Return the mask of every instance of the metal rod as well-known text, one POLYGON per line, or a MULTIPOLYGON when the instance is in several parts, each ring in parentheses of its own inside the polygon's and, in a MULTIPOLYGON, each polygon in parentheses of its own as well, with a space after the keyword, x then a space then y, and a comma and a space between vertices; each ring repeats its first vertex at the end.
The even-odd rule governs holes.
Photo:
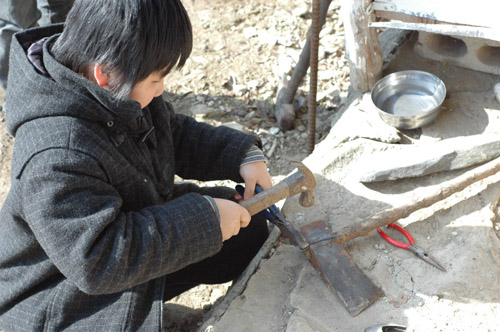
MULTIPOLYGON (((424 197, 419 196, 418 200, 412 201, 404 205, 391 208, 379 212, 373 215, 368 219, 358 223, 353 223, 339 230, 334 230, 336 233, 343 234, 343 237, 339 237, 337 242, 344 243, 355 238, 369 235, 377 228, 407 217, 412 213, 421 209, 429 207, 435 203, 441 201, 462 190, 474 183, 500 172, 500 157, 497 158, 464 173, 452 179, 442 183, 429 194, 424 197)), ((493 183, 499 182, 497 180, 493 183)))
POLYGON ((317 93, 317 83, 318 61, 319 35, 321 26, 320 22, 321 0, 313 0, 312 7, 311 43, 310 56, 310 82, 309 91, 308 108, 309 112, 308 121, 309 134, 308 141, 308 154, 313 152, 315 144, 316 120, 316 111, 317 103, 316 99, 317 93))

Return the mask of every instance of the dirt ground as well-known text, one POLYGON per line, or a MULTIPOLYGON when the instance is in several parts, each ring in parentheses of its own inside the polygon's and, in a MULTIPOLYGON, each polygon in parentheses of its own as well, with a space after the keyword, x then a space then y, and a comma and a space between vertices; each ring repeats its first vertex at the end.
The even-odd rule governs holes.
MULTIPOLYGON (((427 250, 445 267, 446 272, 440 271, 405 251, 388 244, 374 231, 369 235, 346 242, 345 247, 365 275, 384 291, 384 295, 355 318, 350 316, 342 305, 342 301, 329 289, 301 252, 295 246, 279 245, 271 256, 264 259, 244 290, 209 331, 316 332, 362 331, 376 324, 392 322, 407 326, 407 331, 419 332, 424 331, 462 332, 471 331, 492 332, 500 331, 500 245, 498 211, 500 196, 500 174, 496 173, 426 208, 421 208, 405 218, 396 221, 413 235, 418 245, 427 250)), ((287 199, 282 211, 296 229, 318 219, 326 221, 334 233, 349 234, 349 226, 370 224, 379 213, 394 218, 394 209, 404 207, 406 213, 438 191, 442 193, 452 188, 450 182, 483 166, 475 165, 464 169, 450 170, 445 166, 423 176, 408 175, 401 179, 364 183, 360 182, 360 175, 377 168, 381 160, 398 161, 387 157, 387 152, 417 151, 420 162, 439 145, 446 145, 456 152, 463 148, 463 143, 494 136, 498 142, 500 123, 500 104, 492 92, 500 77, 421 58, 412 51, 413 43, 407 43, 385 72, 413 69, 425 70, 435 74, 443 80, 448 92, 440 114, 430 125, 414 130, 397 130, 384 123, 373 108, 368 93, 353 102, 335 118, 329 134, 304 161, 316 176, 315 205, 306 209, 299 205, 297 197, 287 199)), ((362 283, 351 288, 362 289, 362 283)))
MULTIPOLYGON (((284 78, 290 76, 302 50, 311 21, 310 10, 311 3, 298 0, 273 1, 259 0, 240 1, 232 0, 184 0, 192 21, 194 37, 194 48, 190 58, 182 70, 172 73, 166 80, 164 97, 172 102, 178 112, 192 115, 199 120, 215 125, 227 125, 260 136, 264 145, 264 152, 268 158, 270 171, 275 184, 293 169, 288 160, 303 160, 307 155, 307 94, 309 82, 307 76, 297 92, 295 105, 297 114, 294 130, 283 132, 278 129, 274 115, 274 106, 277 91, 284 78)), ((344 54, 343 28, 339 18, 339 1, 334 0, 330 6, 326 22, 321 33, 321 43, 319 54, 318 108, 316 130, 316 142, 321 141, 328 134, 332 117, 345 104, 349 83, 349 70, 344 54)), ((225 294, 230 284, 214 286, 200 286, 168 303, 166 313, 168 331, 191 331, 199 324, 214 302, 225 294)), ((10 186, 10 163, 14 139, 6 131, 5 115, 0 114, 0 202, 4 201, 10 186)), ((4 104, 5 93, 0 89, 0 105, 4 104)))

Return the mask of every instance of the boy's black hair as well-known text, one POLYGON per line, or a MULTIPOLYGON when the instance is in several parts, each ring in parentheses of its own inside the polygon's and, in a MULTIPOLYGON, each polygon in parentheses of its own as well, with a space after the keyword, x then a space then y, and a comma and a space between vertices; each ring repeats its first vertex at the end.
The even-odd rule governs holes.
POLYGON ((111 90, 120 98, 127 97, 138 82, 148 77, 151 73, 159 71, 162 75, 166 75, 174 67, 180 68, 184 65, 192 50, 192 29, 188 15, 180 0, 76 0, 67 18, 63 32, 54 44, 51 51, 56 59, 62 64, 76 72, 84 75, 88 78, 90 66, 94 64, 103 64, 106 73, 115 73, 118 79, 110 85, 111 90))

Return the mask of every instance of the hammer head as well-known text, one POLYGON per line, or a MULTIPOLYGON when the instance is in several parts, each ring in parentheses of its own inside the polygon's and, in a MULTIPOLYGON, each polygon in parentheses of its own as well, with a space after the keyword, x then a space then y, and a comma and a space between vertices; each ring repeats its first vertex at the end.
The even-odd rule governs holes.
POLYGON ((314 203, 314 196, 312 190, 316 187, 316 182, 313 174, 302 162, 296 161, 291 162, 297 167, 299 171, 298 173, 300 178, 295 185, 298 190, 296 193, 300 192, 299 202, 301 206, 308 207, 312 206, 314 203))

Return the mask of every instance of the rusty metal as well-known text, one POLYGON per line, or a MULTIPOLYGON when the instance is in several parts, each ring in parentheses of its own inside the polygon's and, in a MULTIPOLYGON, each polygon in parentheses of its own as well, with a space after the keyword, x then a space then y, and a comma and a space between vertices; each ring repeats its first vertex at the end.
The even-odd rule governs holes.
MULTIPOLYGON (((343 246, 343 236, 332 234, 331 230, 324 221, 320 221, 308 224, 299 231, 284 219, 276 221, 278 226, 285 236, 291 239, 302 251, 321 276, 328 287, 332 289, 346 309, 352 316, 356 316, 380 297, 383 293, 356 265, 353 260, 343 246)), ((312 191, 316 184, 313 173, 304 165, 299 162, 294 162, 298 169, 297 171, 276 185, 251 197, 240 204, 253 215, 268 208, 275 203, 290 196, 301 193, 300 203, 309 206, 313 204, 314 198, 312 191)))
POLYGON ((412 201, 404 205, 394 207, 378 212, 367 219, 360 222, 353 223, 336 231, 344 236, 339 238, 339 242, 344 243, 356 238, 370 235, 375 230, 398 220, 404 218, 417 211, 428 207, 451 196, 452 195, 463 190, 474 183, 494 175, 500 172, 500 157, 499 157, 440 184, 424 197, 419 196, 417 200, 412 201))
POLYGON ((302 171, 305 177, 304 181, 301 184, 299 200, 300 205, 304 207, 311 207, 314 203, 314 195, 312 191, 316 186, 315 178, 313 174, 303 163, 294 161, 293 164, 301 171, 302 171), (307 188, 307 190, 303 189, 307 188))
POLYGON ((311 39, 310 60, 310 82, 309 89, 308 110, 309 114, 308 119, 308 127, 309 131, 308 142, 308 154, 312 153, 314 149, 315 143, 316 126, 317 90, 318 55, 319 41, 319 34, 321 26, 320 18, 321 8, 321 0, 313 0, 312 11, 311 39))
POLYGON ((383 291, 370 280, 357 265, 341 243, 334 239, 326 241, 317 241, 326 234, 331 234, 331 230, 322 219, 304 226, 299 230, 310 245, 305 253, 311 263, 320 274, 322 278, 327 285, 337 296, 341 303, 352 316, 356 316, 373 303, 383 295, 383 291))

